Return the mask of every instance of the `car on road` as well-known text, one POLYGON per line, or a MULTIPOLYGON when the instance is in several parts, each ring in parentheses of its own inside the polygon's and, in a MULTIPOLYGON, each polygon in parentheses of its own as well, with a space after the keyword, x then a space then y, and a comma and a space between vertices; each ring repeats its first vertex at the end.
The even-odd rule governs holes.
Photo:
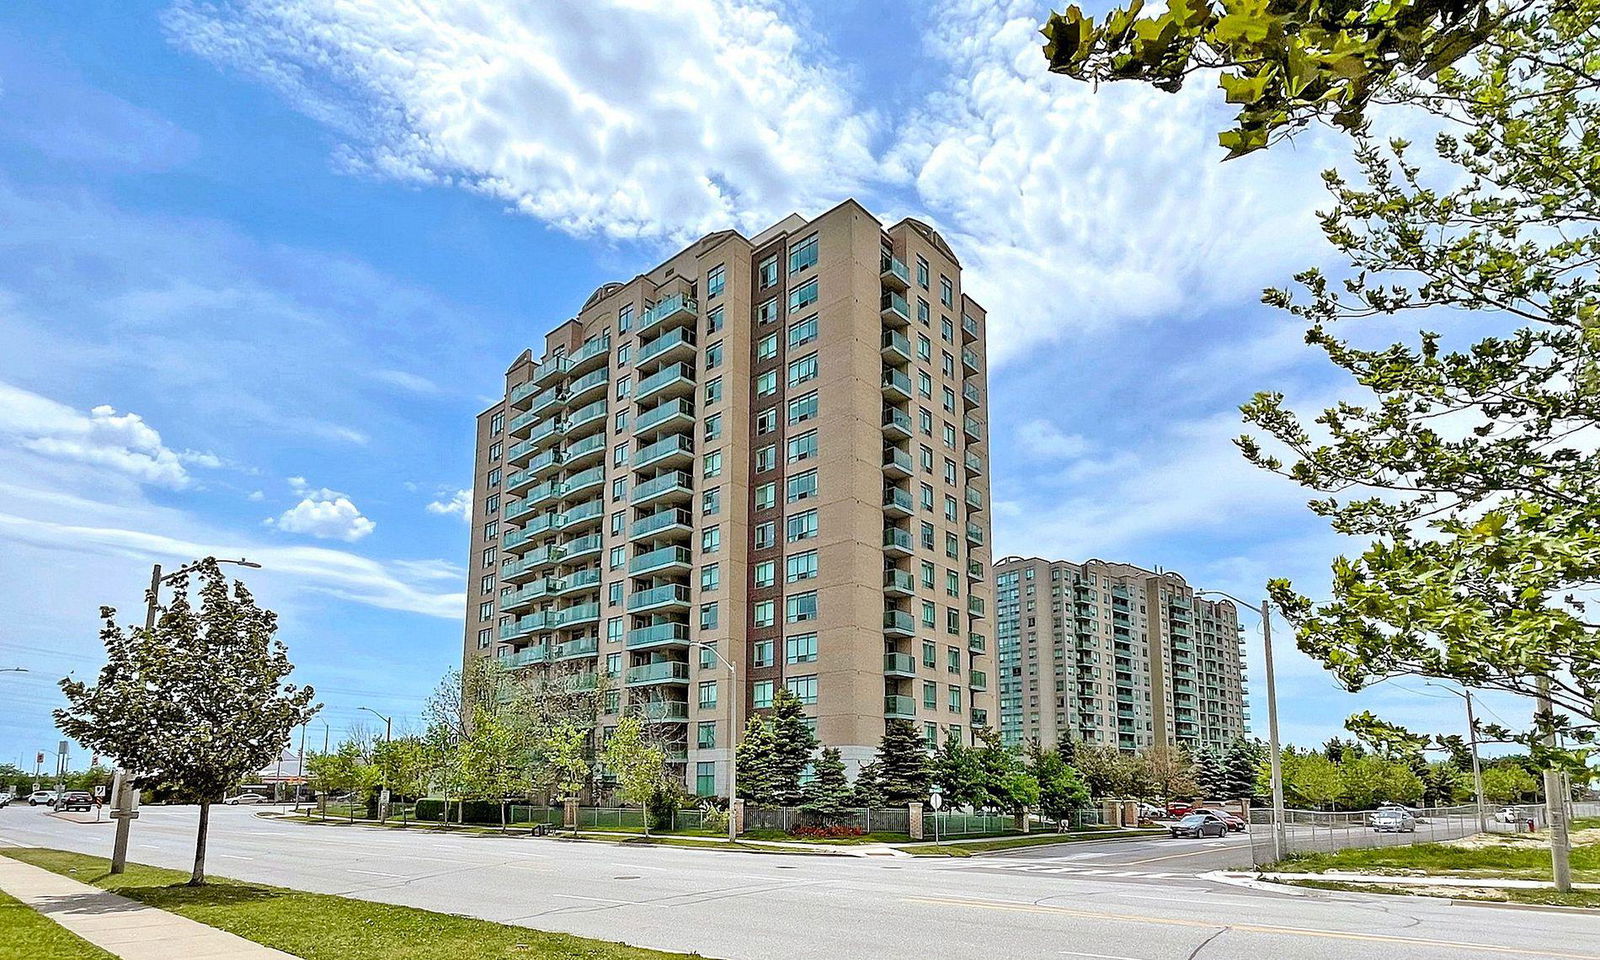
POLYGON ((1166 813, 1169 818, 1181 818, 1190 814, 1193 810, 1193 804, 1186 801, 1169 801, 1166 806, 1166 813))
POLYGON ((1246 830, 1247 824, 1243 819, 1227 811, 1213 808, 1196 808, 1190 813, 1211 815, 1223 821, 1230 832, 1242 832, 1246 830))
POLYGON ((75 810, 87 811, 93 808, 95 801, 90 793, 82 791, 66 791, 53 806, 57 812, 75 810))
POLYGON ((1370 825, 1375 832, 1416 832, 1417 819, 1403 808, 1392 807, 1378 810, 1370 817, 1370 825))
POLYGON ((14 797, 12 794, 6 793, 4 794, 0 794, 0 809, 2 809, 10 804, 14 797))
POLYGON ((231 805, 246 804, 258 804, 270 802, 268 798, 259 794, 248 792, 224 799, 223 803, 231 805))
POLYGON ((1221 819, 1211 814, 1191 813, 1168 827, 1170 836, 1177 838, 1185 837, 1200 838, 1209 836, 1224 837, 1229 829, 1228 825, 1221 819))
POLYGON ((38 790, 29 795, 28 802, 30 806, 46 805, 53 806, 56 796, 56 792, 49 790, 38 790))
POLYGON ((1153 804, 1142 802, 1138 806, 1138 815, 1141 820, 1163 820, 1168 819, 1168 812, 1163 808, 1153 804))

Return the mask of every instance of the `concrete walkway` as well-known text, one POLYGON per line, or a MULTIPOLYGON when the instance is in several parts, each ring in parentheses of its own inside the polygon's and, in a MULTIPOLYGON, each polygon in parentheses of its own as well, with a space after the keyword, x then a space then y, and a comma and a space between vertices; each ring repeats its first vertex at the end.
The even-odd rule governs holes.
MULTIPOLYGON (((1271 872, 1268 873, 1224 872, 1224 876, 1268 880, 1278 882, 1306 880, 1319 880, 1345 883, 1415 887, 1498 889, 1553 889, 1552 881, 1509 878, 1474 878, 1454 876, 1407 875, 1386 875, 1338 871, 1327 871, 1316 873, 1271 872)), ((1574 889, 1588 890, 1600 889, 1600 883, 1573 883, 1574 889)))
POLYGON ((125 960, 294 960, 293 955, 257 944, 221 930, 166 911, 160 910, 20 861, 0 855, 0 889, 19 900, 85 940, 125 960))

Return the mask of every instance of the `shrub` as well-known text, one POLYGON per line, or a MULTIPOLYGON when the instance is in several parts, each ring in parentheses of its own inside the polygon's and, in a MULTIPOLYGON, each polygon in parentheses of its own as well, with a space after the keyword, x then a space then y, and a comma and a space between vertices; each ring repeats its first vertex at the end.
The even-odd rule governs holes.
POLYGON ((866 834, 864 830, 856 826, 835 824, 818 826, 796 826, 789 831, 791 836, 806 839, 843 839, 860 837, 866 834))

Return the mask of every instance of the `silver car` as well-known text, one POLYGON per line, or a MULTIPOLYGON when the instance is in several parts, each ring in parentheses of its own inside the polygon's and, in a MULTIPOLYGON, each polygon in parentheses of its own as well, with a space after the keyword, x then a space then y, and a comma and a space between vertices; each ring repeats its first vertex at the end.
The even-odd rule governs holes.
POLYGON ((1415 833, 1417 820, 1411 814, 1400 808, 1384 808, 1373 814, 1370 820, 1372 828, 1375 832, 1404 832, 1415 833))

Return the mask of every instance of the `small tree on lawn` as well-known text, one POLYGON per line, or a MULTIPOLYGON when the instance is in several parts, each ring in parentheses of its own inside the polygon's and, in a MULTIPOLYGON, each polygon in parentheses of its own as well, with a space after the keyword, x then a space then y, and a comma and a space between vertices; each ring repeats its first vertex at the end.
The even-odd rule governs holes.
POLYGON ((773 735, 771 748, 773 779, 773 801, 780 806, 791 806, 799 804, 802 798, 801 778, 807 765, 811 763, 819 743, 804 715, 801 702, 796 694, 785 687, 775 692, 770 720, 773 735))
POLYGON ((202 885, 210 805, 245 777, 278 757, 293 729, 314 715, 313 690, 282 682, 292 669, 285 646, 275 638, 276 614, 258 606, 241 582, 230 586, 213 557, 197 563, 200 609, 191 606, 187 572, 173 578, 173 601, 161 611, 153 629, 118 627, 113 607, 101 607, 107 662, 93 685, 65 678, 59 683, 69 706, 53 712, 61 732, 132 771, 139 787, 171 784, 200 803, 200 814, 191 885, 202 885))
POLYGON ((885 805, 886 801, 883 789, 880 765, 875 760, 862 765, 852 787, 851 803, 858 808, 877 808, 885 805))
POLYGON ((618 782, 618 796, 624 802, 645 807, 644 824, 645 835, 649 836, 652 804, 670 787, 663 750, 648 733, 643 718, 625 715, 619 722, 602 750, 602 762, 618 782))
POLYGON ((1031 771, 1039 786, 1039 805, 1042 813, 1051 820, 1067 820, 1075 812, 1088 806, 1090 802, 1089 792, 1076 771, 1057 750, 1039 750, 1032 758, 1031 771))
POLYGON ((1484 770, 1482 775, 1485 798, 1491 802, 1501 804, 1518 804, 1536 799, 1539 791, 1539 783, 1527 770, 1519 766, 1507 765, 1491 767, 1484 770))
POLYGON ((850 807, 853 800, 853 791, 846 774, 840 752, 837 748, 829 747, 823 749, 814 766, 814 777, 804 786, 801 806, 826 818, 835 817, 850 807))
POLYGON ((933 782, 937 783, 950 809, 981 806, 984 800, 984 794, 979 785, 982 774, 981 764, 974 751, 961 743, 958 737, 947 737, 931 759, 933 782))
POLYGON ((495 800, 499 809, 501 832, 505 831, 507 824, 507 799, 520 785, 525 759, 517 733, 517 720, 502 710, 480 704, 476 712, 476 718, 467 736, 460 744, 469 789, 481 797, 495 800))
POLYGON ((925 742, 915 731, 910 722, 900 719, 891 719, 886 722, 886 729, 877 754, 878 773, 885 802, 894 806, 927 799, 930 774, 930 766, 925 742))
POLYGON ((402 826, 407 822, 407 806, 404 797, 417 798, 426 793, 431 766, 426 745, 420 737, 405 736, 381 745, 378 749, 375 762, 384 780, 389 783, 393 793, 401 798, 400 803, 402 826))

